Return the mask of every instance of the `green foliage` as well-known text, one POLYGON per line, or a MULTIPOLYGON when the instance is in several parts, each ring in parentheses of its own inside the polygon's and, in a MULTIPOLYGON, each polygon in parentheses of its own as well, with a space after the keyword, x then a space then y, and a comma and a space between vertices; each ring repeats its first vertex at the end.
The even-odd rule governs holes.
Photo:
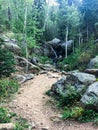
POLYGON ((2 49, 0 46, 0 77, 5 76, 10 76, 11 74, 11 73, 15 72, 15 67, 14 69, 15 61, 12 53, 5 49, 2 49))
POLYGON ((91 109, 85 109, 81 116, 80 115, 77 119, 78 121, 83 123, 86 122, 92 122, 97 119, 98 119, 98 112, 95 111, 91 109))
POLYGON ((39 58, 41 63, 43 64, 47 62, 48 60, 49 62, 49 58, 46 56, 40 56, 39 58))
POLYGON ((78 58, 81 53, 79 49, 75 49, 75 52, 68 56, 68 58, 66 58, 59 64, 62 64, 62 68, 63 70, 63 65, 66 64, 68 64, 69 65, 68 70, 72 70, 72 69, 76 68, 77 64, 77 62, 78 58))
POLYGON ((29 128, 28 121, 26 119, 20 117, 20 118, 16 120, 18 120, 15 125, 15 129, 13 130, 24 130, 29 128))
POLYGON ((75 118, 79 117, 83 114, 84 110, 82 107, 75 106, 73 107, 68 108, 70 107, 64 107, 63 113, 62 116, 63 119, 71 118, 75 118))
POLYGON ((68 105, 66 106, 72 106, 70 105, 76 104, 76 102, 80 101, 82 94, 83 93, 78 92, 77 89, 76 89, 72 86, 68 85, 68 87, 65 94, 61 92, 60 93, 60 89, 59 91, 58 89, 59 93, 58 106, 60 107, 64 106, 68 105))
POLYGON ((12 93, 13 95, 16 91, 17 93, 17 91, 19 87, 18 83, 14 80, 6 78, 2 79, 0 79, 0 101, 1 101, 5 98, 7 98, 11 96, 12 93))
POLYGON ((10 118, 8 112, 9 111, 5 108, 2 108, 1 106, 0 111, 0 123, 9 123, 10 122, 10 118))

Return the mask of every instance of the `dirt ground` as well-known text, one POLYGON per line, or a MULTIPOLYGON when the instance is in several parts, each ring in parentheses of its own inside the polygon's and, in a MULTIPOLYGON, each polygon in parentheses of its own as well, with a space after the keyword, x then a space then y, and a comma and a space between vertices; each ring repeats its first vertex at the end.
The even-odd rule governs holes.
POLYGON ((10 102, 10 108, 11 108, 13 112, 17 113, 17 114, 22 116, 24 118, 28 119, 31 124, 35 126, 34 130, 98 130, 98 126, 97 128, 92 125, 92 123, 83 123, 81 124, 74 121, 63 121, 59 119, 59 115, 60 115, 57 109, 55 109, 54 104, 50 105, 51 99, 51 98, 46 95, 45 94, 46 91, 49 90, 49 89, 53 83, 57 81, 60 77, 60 75, 56 73, 50 73, 46 74, 41 74, 37 76, 35 76, 35 78, 24 83, 22 85, 20 89, 18 94, 16 94, 16 95, 12 102, 10 102))

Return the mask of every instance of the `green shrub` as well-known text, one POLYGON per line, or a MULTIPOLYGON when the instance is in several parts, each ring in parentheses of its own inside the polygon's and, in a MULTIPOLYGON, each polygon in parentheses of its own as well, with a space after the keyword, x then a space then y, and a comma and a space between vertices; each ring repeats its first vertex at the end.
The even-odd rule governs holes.
POLYGON ((10 119, 7 109, 3 108, 0 108, 0 123, 9 123, 10 121, 10 119))
POLYGON ((80 116, 81 116, 84 111, 85 110, 81 107, 76 106, 75 108, 75 106, 73 107, 68 108, 70 107, 64 107, 64 110, 62 116, 63 119, 72 118, 76 118, 80 116))
POLYGON ((63 65, 66 64, 68 64, 69 65, 68 70, 70 70, 74 69, 77 65, 77 60, 79 56, 81 53, 82 52, 78 49, 75 49, 75 52, 68 56, 68 58, 65 58, 62 62, 58 63, 61 64, 63 70, 63 65))
POLYGON ((91 109, 85 109, 82 115, 77 118, 78 121, 83 123, 86 122, 94 122, 94 120, 98 119, 98 112, 95 111, 91 109))
POLYGON ((12 94, 16 92, 17 92, 19 86, 16 80, 14 80, 7 78, 3 78, 5 79, 0 79, 0 99, 2 102, 3 98, 7 98, 8 97, 12 94))
POLYGON ((40 57, 40 61, 43 65, 44 63, 45 65, 46 61, 49 61, 49 58, 46 56, 40 56, 39 59, 40 57))
POLYGON ((13 55, 14 54, 10 52, 6 49, 2 49, 1 44, 0 46, 0 77, 5 76, 10 76, 11 74, 11 73, 15 72, 15 67, 14 69, 15 61, 13 55))
POLYGON ((65 94, 59 91, 59 95, 58 104, 59 107, 65 106, 67 106, 65 105, 70 106, 74 104, 79 101, 80 101, 82 94, 83 93, 78 92, 77 89, 76 89, 72 86, 68 85, 67 88, 68 86, 68 91, 67 89, 65 94))
POLYGON ((18 120, 15 125, 15 129, 13 130, 25 130, 26 129, 27 130, 29 128, 28 121, 26 119, 20 117, 20 118, 16 120, 18 120))

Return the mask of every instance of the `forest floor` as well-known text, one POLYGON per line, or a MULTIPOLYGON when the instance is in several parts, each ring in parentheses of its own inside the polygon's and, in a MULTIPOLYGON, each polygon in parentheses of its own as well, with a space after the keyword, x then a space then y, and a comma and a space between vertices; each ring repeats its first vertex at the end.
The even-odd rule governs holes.
POLYGON ((11 110, 17 114, 17 115, 21 115, 21 117, 28 119, 29 122, 35 127, 34 130, 98 130, 98 126, 96 129, 92 124, 93 123, 78 123, 74 121, 70 121, 66 120, 64 121, 59 118, 60 113, 59 112, 53 103, 52 99, 45 94, 46 91, 50 89, 51 85, 57 81, 61 76, 59 73, 52 73, 48 72, 48 74, 42 74, 35 76, 35 78, 24 83, 22 85, 19 91, 15 96, 15 98, 11 101, 9 105, 10 105, 11 110))

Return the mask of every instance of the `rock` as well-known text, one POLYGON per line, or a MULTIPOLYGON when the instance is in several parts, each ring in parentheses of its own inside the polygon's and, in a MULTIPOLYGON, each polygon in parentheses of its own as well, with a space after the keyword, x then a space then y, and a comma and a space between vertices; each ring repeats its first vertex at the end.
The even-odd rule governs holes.
POLYGON ((69 49, 73 48, 72 47, 73 40, 69 40, 69 41, 62 43, 61 47, 62 47, 64 50, 67 44, 67 48, 69 49))
POLYGON ((15 129, 15 125, 12 123, 5 123, 3 124, 4 123, 0 124, 0 130, 14 130, 15 129))
POLYGON ((55 38, 51 41, 53 44, 57 44, 61 42, 61 40, 57 38, 55 38))
POLYGON ((50 96, 51 95, 58 95, 62 93, 64 95, 65 95, 69 92, 67 91, 70 91, 74 89, 78 92, 82 92, 82 90, 84 90, 87 85, 89 85, 95 81, 96 81, 96 79, 94 75, 92 75, 84 73, 77 72, 69 75, 66 76, 68 77, 64 77, 62 78, 52 85, 51 90, 50 96))
POLYGON ((98 69, 87 69, 83 72, 87 73, 92 74, 96 76, 98 76, 98 69))
POLYGON ((26 74, 24 75, 26 78, 26 80, 29 80, 34 78, 34 75, 32 74, 26 74))
POLYGON ((16 44, 14 44, 10 41, 6 42, 4 42, 4 44, 5 48, 6 48, 15 53, 16 54, 21 54, 21 48, 16 44))
POLYGON ((70 90, 71 88, 71 90, 74 89, 78 91, 79 92, 81 92, 85 87, 86 86, 82 84, 78 79, 78 78, 73 75, 67 75, 69 76, 65 77, 62 78, 52 85, 51 90, 52 94, 51 92, 50 95, 56 95, 56 96, 62 93, 65 97, 66 96, 70 90))
POLYGON ((20 84, 25 82, 26 81, 26 77, 22 75, 19 75, 15 76, 15 78, 20 84))
POLYGON ((25 82, 26 81, 34 78, 34 75, 32 74, 26 74, 24 75, 16 75, 15 78, 20 84, 25 82))
POLYGON ((49 127, 44 127, 42 128, 40 129, 42 130, 49 130, 49 127))
POLYGON ((97 70, 98 66, 98 56, 94 57, 96 58, 91 59, 88 65, 88 69, 93 69, 94 68, 95 69, 96 68, 97 70))
POLYGON ((39 74, 47 74, 47 71, 40 71, 39 74))
POLYGON ((84 94, 81 100, 82 104, 86 107, 90 107, 98 110, 98 82, 94 82, 96 83, 91 84, 88 88, 86 92, 84 94))
POLYGON ((0 35, 0 42, 1 40, 3 44, 3 48, 6 48, 11 51, 15 53, 16 54, 20 55, 21 53, 21 48, 16 44, 16 40, 14 39, 12 39, 4 35, 0 35))
POLYGON ((84 73, 78 72, 71 74, 78 78, 78 80, 82 83, 86 85, 90 85, 91 84, 95 81, 96 81, 96 79, 94 75, 84 73))

